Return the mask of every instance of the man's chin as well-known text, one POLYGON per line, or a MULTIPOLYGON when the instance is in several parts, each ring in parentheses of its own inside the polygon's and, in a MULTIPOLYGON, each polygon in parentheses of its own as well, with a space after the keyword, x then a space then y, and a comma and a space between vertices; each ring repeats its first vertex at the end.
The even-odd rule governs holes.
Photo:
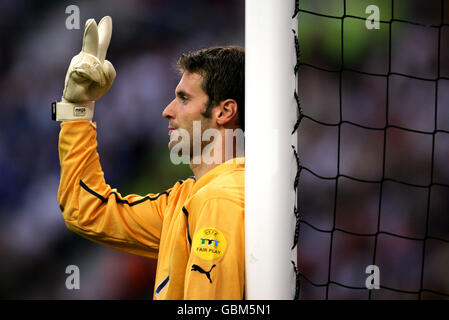
POLYGON ((170 140, 168 143, 168 148, 170 152, 174 152, 178 154, 180 155, 178 156, 190 156, 190 147, 187 143, 187 145, 183 144, 183 141, 175 140, 170 140))
POLYGON ((169 151, 173 151, 172 150, 177 144, 181 142, 179 139, 176 139, 172 136, 170 136, 170 139, 168 143, 168 147, 169 151))

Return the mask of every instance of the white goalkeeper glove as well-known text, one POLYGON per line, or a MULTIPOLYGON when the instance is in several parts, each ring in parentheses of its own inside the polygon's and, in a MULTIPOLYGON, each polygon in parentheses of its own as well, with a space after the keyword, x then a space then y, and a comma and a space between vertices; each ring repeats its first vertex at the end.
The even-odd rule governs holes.
POLYGON ((94 111, 94 103, 109 90, 116 76, 116 72, 112 64, 105 58, 110 41, 112 32, 112 17, 106 16, 99 21, 98 28, 94 19, 90 19, 86 21, 82 48, 81 52, 72 59, 65 78, 65 84, 61 102, 52 102, 52 119, 58 121, 85 120, 92 120, 94 111))

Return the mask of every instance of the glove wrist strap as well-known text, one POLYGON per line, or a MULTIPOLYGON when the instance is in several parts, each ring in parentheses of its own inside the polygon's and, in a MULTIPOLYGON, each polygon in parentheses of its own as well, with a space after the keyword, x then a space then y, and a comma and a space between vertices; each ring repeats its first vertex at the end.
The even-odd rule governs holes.
POLYGON ((87 120, 92 120, 94 113, 94 101, 88 101, 90 102, 81 103, 59 102, 52 102, 52 120, 61 121, 87 120))

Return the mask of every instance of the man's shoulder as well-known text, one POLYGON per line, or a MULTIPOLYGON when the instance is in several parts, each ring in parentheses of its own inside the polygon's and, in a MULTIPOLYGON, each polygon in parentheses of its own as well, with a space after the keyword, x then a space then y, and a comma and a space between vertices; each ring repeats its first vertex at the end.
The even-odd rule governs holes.
POLYGON ((174 195, 177 199, 180 196, 184 197, 183 198, 187 197, 195 183, 195 177, 192 176, 185 179, 177 180, 171 188, 167 190, 167 191, 172 199, 174 195))
POLYGON ((174 188, 179 187, 183 185, 184 187, 193 185, 196 181, 195 177, 193 176, 191 176, 184 179, 178 180, 177 180, 173 187, 174 188))
POLYGON ((191 202, 201 206, 208 202, 212 201, 225 202, 230 201, 238 203, 244 205, 244 174, 236 173, 227 175, 219 176, 212 181, 205 185, 192 196, 191 202))

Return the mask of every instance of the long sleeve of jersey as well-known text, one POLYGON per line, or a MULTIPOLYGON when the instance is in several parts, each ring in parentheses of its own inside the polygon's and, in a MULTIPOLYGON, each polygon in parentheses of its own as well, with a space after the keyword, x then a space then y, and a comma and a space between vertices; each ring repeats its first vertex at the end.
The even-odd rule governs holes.
POLYGON ((63 217, 68 228, 84 237, 101 244, 131 253, 156 259, 161 236, 163 216, 168 201, 170 190, 156 194, 149 194, 145 196, 131 195, 124 197, 116 190, 110 187, 105 181, 97 150, 96 129, 95 124, 87 121, 62 122, 59 140, 59 156, 61 168, 61 175, 58 198, 63 217))

